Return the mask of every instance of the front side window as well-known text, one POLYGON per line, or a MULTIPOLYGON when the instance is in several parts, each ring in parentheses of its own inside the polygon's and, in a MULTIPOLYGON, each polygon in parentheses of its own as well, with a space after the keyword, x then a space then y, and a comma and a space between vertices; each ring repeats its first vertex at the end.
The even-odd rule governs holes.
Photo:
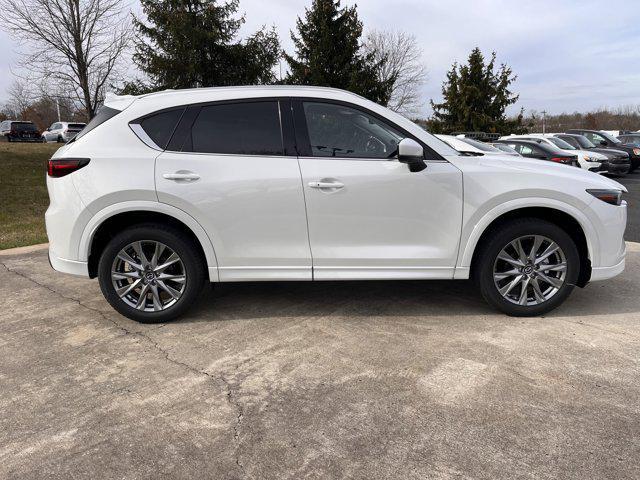
POLYGON ((398 131, 374 117, 357 109, 335 104, 312 102, 302 102, 308 131, 312 157, 336 157, 386 159, 394 157, 397 152, 397 146, 404 136, 398 131))
POLYGON ((602 136, 598 134, 591 132, 585 132, 584 135, 586 138, 596 145, 600 145, 602 141, 606 143, 606 139, 602 136))
POLYGON ((234 103, 204 106, 200 111, 191 129, 191 138, 186 144, 185 150, 202 153, 235 154, 240 155, 283 155, 283 145, 278 101, 257 101, 253 102, 234 103))

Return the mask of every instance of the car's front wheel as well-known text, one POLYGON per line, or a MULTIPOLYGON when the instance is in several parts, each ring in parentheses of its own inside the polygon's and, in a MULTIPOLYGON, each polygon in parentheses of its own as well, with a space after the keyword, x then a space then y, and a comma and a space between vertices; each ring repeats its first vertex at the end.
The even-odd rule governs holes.
POLYGON ((579 254, 575 243, 565 230, 553 223, 538 218, 524 218, 505 224, 493 231, 491 237, 481 245, 474 269, 475 278, 486 301, 491 305, 509 315, 516 316, 532 316, 545 314, 560 305, 570 294, 578 278, 580 269, 579 254))
POLYGON ((108 302, 121 314, 142 323, 155 323, 169 321, 183 314, 196 300, 202 288, 205 277, 205 261, 194 242, 180 231, 160 224, 146 224, 130 228, 118 234, 108 243, 101 256, 98 268, 98 276, 101 289, 108 302))

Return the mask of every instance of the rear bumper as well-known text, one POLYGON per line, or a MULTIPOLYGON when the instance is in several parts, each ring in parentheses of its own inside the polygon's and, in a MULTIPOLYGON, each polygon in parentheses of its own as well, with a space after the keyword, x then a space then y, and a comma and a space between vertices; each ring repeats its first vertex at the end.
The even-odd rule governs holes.
POLYGON ((55 256, 50 249, 48 254, 49 258, 49 263, 53 269, 59 272, 89 278, 88 267, 87 262, 65 259, 55 256))

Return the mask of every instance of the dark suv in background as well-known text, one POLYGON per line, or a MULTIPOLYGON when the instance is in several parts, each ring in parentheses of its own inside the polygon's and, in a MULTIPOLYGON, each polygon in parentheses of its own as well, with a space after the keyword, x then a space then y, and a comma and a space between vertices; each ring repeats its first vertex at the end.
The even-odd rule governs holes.
POLYGON ((601 147, 625 151, 629 154, 631 165, 630 171, 636 170, 640 165, 640 147, 633 146, 632 144, 623 144, 620 140, 605 132, 597 130, 577 129, 572 129, 565 132, 568 133, 579 134, 584 136, 596 146, 601 147))
POLYGON ((622 150, 601 147, 597 147, 583 135, 568 133, 565 134, 562 133, 553 135, 568 143, 577 149, 591 151, 605 155, 607 157, 607 161, 603 163, 603 169, 611 174, 624 175, 629 172, 631 164, 629 154, 622 150))
POLYGON ((15 121, 7 120, 0 123, 0 139, 10 142, 41 142, 41 136, 39 131, 33 122, 27 121, 15 121))

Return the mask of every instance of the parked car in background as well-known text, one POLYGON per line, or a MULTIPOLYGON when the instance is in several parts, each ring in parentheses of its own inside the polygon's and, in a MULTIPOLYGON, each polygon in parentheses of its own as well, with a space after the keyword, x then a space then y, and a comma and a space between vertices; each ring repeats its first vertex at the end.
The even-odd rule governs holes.
POLYGON ((505 152, 489 144, 482 141, 477 140, 461 136, 455 136, 460 140, 465 143, 474 147, 488 154, 497 155, 504 155, 505 152))
MULTIPOLYGON (((493 155, 466 157, 399 114, 347 91, 319 87, 257 86, 166 91, 140 96, 107 97, 104 106, 79 135, 56 151, 48 163, 47 186, 51 203, 45 215, 51 266, 57 270, 97 279, 107 300, 119 313, 141 322, 164 322, 182 314, 194 303, 206 281, 216 282, 284 280, 475 279, 486 301, 507 314, 519 316, 541 315, 562 304, 574 287, 619 275, 625 265, 626 202, 621 198, 625 187, 610 179, 560 164, 493 155)), ((547 156, 560 163, 577 161, 557 150, 547 156)), ((518 145, 542 150, 548 146, 517 140, 518 145)))
POLYGON ((444 142, 452 148, 465 155, 472 156, 481 156, 487 153, 486 152, 464 141, 460 138, 451 135, 435 134, 436 137, 444 142))
POLYGON ((640 147, 640 132, 629 132, 619 135, 617 138, 624 144, 630 145, 636 147, 640 147))
POLYGON ((628 153, 624 151, 609 148, 597 147, 583 135, 575 134, 569 134, 559 133, 554 136, 577 148, 585 151, 598 153, 607 156, 606 167, 603 164, 603 170, 607 170, 609 174, 620 175, 625 175, 629 172, 631 164, 628 153))
POLYGON ((490 145, 508 155, 513 156, 519 157, 521 156, 516 150, 505 144, 492 142, 490 145))
POLYGON ((4 141, 13 142, 41 142, 40 133, 34 123, 29 121, 19 121, 7 120, 0 123, 0 136, 4 141))
POLYGON ((65 122, 55 122, 42 133, 42 140, 45 142, 51 142, 66 143, 76 136, 86 125, 85 123, 65 122))
POLYGON ((508 145, 523 157, 548 161, 576 167, 580 168, 578 162, 578 156, 570 154, 556 147, 552 144, 535 140, 515 137, 508 137, 494 142, 508 145))
POLYGON ((555 147, 569 154, 577 156, 579 166, 589 171, 600 173, 606 173, 606 163, 607 157, 601 154, 586 151, 578 149, 566 142, 558 138, 549 135, 541 134, 530 134, 526 135, 514 135, 507 137, 501 137, 501 139, 519 138, 532 140, 541 143, 545 143, 550 146, 555 147))
POLYGON ((624 151, 629 154, 631 165, 630 171, 632 172, 640 166, 640 147, 623 144, 620 140, 604 131, 584 129, 571 129, 564 133, 571 133, 583 135, 591 142, 598 147, 610 148, 624 151))

